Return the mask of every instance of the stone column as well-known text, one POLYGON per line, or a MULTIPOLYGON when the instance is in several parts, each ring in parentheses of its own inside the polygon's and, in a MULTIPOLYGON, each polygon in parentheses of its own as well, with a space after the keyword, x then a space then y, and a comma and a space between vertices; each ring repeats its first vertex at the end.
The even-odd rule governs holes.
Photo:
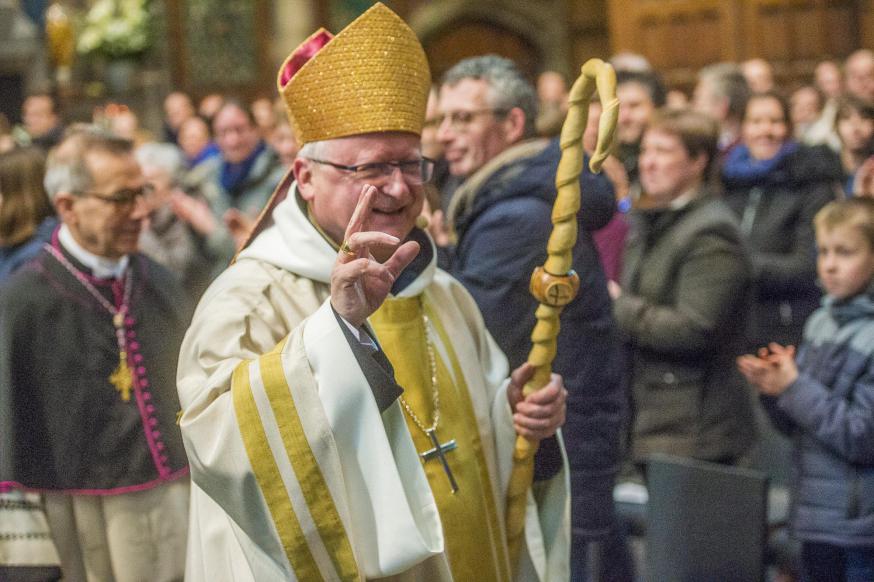
POLYGON ((274 65, 274 69, 277 70, 289 53, 315 31, 313 0, 274 0, 273 5, 273 11, 275 26, 274 36, 270 45, 270 58, 274 65))

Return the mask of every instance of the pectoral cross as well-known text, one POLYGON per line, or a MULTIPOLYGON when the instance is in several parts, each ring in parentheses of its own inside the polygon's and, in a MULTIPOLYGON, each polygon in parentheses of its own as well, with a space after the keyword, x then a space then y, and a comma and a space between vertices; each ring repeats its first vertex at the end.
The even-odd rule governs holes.
POLYGON ((419 454, 423 460, 427 461, 436 457, 439 459, 449 480, 453 495, 459 489, 444 453, 457 449, 456 441, 453 439, 441 445, 436 435, 436 429, 430 429, 425 432, 435 447, 419 454))
POLYGON ((133 386, 133 381, 131 371, 127 364, 127 356, 125 352, 121 352, 119 365, 109 377, 109 381, 120 394, 121 398, 124 402, 130 401, 131 390, 133 386))

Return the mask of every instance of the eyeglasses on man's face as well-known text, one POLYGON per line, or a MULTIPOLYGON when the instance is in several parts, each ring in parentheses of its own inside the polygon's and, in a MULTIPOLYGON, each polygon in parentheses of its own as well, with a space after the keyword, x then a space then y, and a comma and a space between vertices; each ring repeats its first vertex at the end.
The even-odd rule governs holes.
POLYGON ((338 170, 350 173, 354 180, 379 185, 385 183, 394 173, 396 169, 400 171, 405 181, 412 185, 420 185, 430 180, 433 174, 435 162, 428 158, 423 157, 412 160, 377 162, 354 165, 345 165, 314 158, 306 158, 315 163, 329 166, 338 170))
POLYGON ((435 117, 428 119, 425 123, 427 127, 440 128, 444 122, 448 120, 450 128, 456 131, 461 131, 467 128, 473 121, 477 117, 482 115, 491 114, 497 116, 502 116, 508 113, 508 109, 485 108, 474 110, 462 110, 443 113, 435 117))
POLYGON ((124 188, 108 194, 96 192, 75 192, 77 196, 94 198, 113 205, 117 208, 122 209, 129 209, 133 207, 138 199, 145 196, 150 196, 154 191, 154 186, 147 184, 139 188, 124 188))

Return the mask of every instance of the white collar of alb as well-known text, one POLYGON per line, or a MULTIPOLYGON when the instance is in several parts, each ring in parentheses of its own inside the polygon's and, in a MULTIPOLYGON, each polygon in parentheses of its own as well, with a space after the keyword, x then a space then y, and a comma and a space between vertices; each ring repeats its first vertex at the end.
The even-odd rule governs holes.
POLYGON ((129 256, 125 255, 119 259, 113 259, 99 256, 92 253, 83 248, 75 239, 65 223, 60 229, 58 235, 60 243, 66 251, 70 253, 73 257, 83 265, 91 270, 94 277, 104 279, 109 278, 113 278, 117 279, 122 277, 129 263, 129 256))

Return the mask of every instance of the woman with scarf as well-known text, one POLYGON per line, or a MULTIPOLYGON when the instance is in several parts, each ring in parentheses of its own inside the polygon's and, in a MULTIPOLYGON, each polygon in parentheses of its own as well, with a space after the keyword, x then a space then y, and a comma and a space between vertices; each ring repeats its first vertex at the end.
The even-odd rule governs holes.
POLYGON ((794 346, 800 341, 803 323, 819 304, 820 292, 817 286, 815 265, 816 251, 812 221, 817 211, 836 196, 843 173, 837 156, 825 146, 805 146, 793 141, 788 103, 777 93, 754 94, 748 101, 742 124, 741 142, 727 154, 722 169, 725 200, 737 215, 753 262, 755 288, 751 315, 746 335, 747 349, 753 351, 772 342, 794 346))

